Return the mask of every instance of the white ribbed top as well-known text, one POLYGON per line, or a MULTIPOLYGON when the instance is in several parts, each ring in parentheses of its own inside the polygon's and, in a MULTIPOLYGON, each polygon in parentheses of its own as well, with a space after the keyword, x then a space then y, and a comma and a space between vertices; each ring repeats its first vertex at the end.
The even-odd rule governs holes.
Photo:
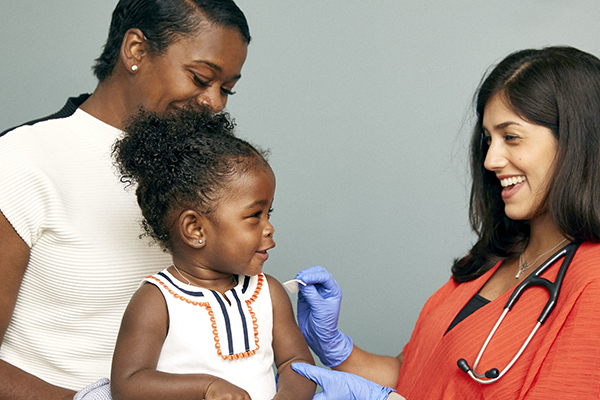
POLYGON ((13 316, 0 349, 0 358, 53 384, 77 390, 101 378, 109 376, 113 349, 121 318, 129 299, 144 277, 170 264, 170 257, 156 246, 148 247, 148 240, 139 240, 141 215, 132 189, 124 190, 124 185, 120 183, 111 159, 111 146, 121 132, 78 109, 71 117, 21 127, 0 138, 0 209, 26 243, 31 247, 31 257, 20 290, 13 316))

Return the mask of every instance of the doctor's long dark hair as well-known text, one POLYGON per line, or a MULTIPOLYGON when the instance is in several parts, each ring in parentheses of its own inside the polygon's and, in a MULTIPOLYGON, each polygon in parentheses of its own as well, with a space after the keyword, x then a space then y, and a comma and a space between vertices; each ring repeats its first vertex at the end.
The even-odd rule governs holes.
POLYGON ((501 187, 494 173, 486 170, 484 164, 487 148, 482 140, 482 126, 484 107, 496 95, 500 95, 508 107, 523 119, 551 130, 557 140, 557 153, 554 163, 555 167, 544 202, 549 214, 562 234, 576 242, 600 242, 600 60, 592 55, 571 47, 548 47, 537 50, 532 49, 515 52, 499 63, 482 82, 476 94, 475 103, 477 121, 471 138, 471 168, 472 182, 469 212, 471 226, 479 237, 467 256, 455 260, 452 270, 454 280, 459 283, 473 280, 488 271, 500 260, 517 258, 527 246, 530 232, 528 222, 508 219, 504 211, 504 203, 501 198, 501 187))

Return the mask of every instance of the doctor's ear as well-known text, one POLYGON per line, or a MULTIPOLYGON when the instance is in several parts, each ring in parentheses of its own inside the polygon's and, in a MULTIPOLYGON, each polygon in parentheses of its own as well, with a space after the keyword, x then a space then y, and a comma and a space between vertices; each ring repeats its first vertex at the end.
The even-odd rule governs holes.
POLYGON ((199 249, 204 247, 206 241, 205 238, 205 231, 204 227, 207 221, 206 217, 194 210, 185 210, 180 215, 177 221, 177 228, 182 241, 194 248, 199 249))

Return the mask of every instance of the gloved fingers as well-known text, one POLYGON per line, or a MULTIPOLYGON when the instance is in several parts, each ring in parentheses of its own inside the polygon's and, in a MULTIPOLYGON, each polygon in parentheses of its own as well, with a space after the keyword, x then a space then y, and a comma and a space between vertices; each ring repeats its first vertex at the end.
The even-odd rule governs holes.
POLYGON ((324 268, 318 265, 316 265, 304 269, 297 274, 295 278, 302 281, 307 284, 321 284, 328 280, 332 278, 330 273, 324 268))
POLYGON ((311 299, 313 301, 318 300, 322 300, 323 298, 322 294, 319 292, 317 287, 313 284, 308 284, 305 286, 299 285, 298 302, 301 299, 306 302, 311 303, 311 299))
POLYGON ((291 365, 293 370, 306 378, 311 380, 319 385, 324 388, 324 383, 326 379, 326 374, 331 371, 305 363, 292 363, 291 365))
POLYGON ((341 296, 341 289, 331 274, 321 266, 313 266, 300 271, 295 277, 308 285, 304 288, 315 285, 321 296, 326 298, 329 297, 341 296))

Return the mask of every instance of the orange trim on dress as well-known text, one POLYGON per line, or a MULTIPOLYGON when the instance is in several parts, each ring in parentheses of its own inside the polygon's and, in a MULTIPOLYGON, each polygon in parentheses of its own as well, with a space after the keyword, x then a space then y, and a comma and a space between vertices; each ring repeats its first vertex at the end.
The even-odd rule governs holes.
POLYGON ((257 319, 252 309, 251 305, 257 298, 262 288, 264 279, 264 273, 259 273, 256 289, 250 298, 251 299, 245 300, 250 315, 252 319, 256 349, 250 351, 227 355, 222 354, 216 321, 214 315, 212 308, 208 302, 200 302, 191 300, 176 293, 159 279, 153 276, 148 276, 147 279, 152 279, 159 283, 164 288, 175 298, 184 301, 189 304, 196 306, 204 307, 207 311, 211 322, 217 354, 225 360, 229 360, 231 361, 253 356, 260 347, 259 343, 257 319))

